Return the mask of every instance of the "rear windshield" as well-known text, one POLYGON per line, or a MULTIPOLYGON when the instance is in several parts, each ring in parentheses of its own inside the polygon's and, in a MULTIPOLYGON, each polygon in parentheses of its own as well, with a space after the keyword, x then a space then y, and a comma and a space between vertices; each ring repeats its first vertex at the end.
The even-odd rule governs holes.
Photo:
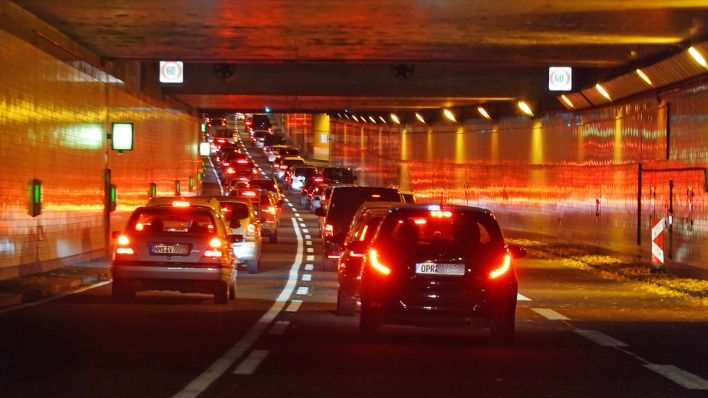
POLYGON ((271 134, 265 131, 257 131, 254 133, 254 137, 259 138, 264 138, 265 136, 271 134))
POLYGON ((322 171, 325 178, 331 181, 346 183, 351 183, 355 180, 351 169, 345 168, 326 168, 322 171))
POLYGON ((268 145, 282 144, 285 141, 284 136, 278 135, 270 135, 266 137, 264 142, 268 145))
POLYGON ((274 191, 276 190, 275 181, 271 180, 253 180, 249 182, 249 186, 265 189, 270 191, 274 191))
POLYGON ((503 249, 504 243, 501 232, 495 220, 491 216, 479 212, 458 210, 446 211, 412 209, 396 211, 388 215, 382 223, 377 235, 376 241, 386 247, 405 249, 408 254, 412 254, 419 260, 442 257, 454 257, 473 258, 489 250, 498 251, 503 249))
POLYGON ((328 209, 326 223, 333 225, 337 234, 343 233, 351 222, 354 215, 362 203, 366 202, 375 201, 400 202, 400 195, 396 189, 388 188, 362 187, 342 187, 333 189, 332 195, 328 209))
POLYGON ((250 216, 249 211, 249 206, 243 203, 226 202, 222 202, 221 205, 222 211, 226 217, 229 221, 235 220, 239 220, 247 218, 250 216))
POLYGON ((288 166, 291 166, 299 164, 304 164, 304 160, 302 159, 294 159, 292 160, 286 160, 282 163, 288 166))
POLYGON ((279 152, 280 156, 299 156, 300 153, 298 149, 280 149, 279 152))
POLYGON ((251 120, 253 124, 258 125, 265 125, 270 126, 270 121, 268 116, 266 115, 253 115, 251 120))
POLYGON ((204 208, 198 207, 176 208, 168 206, 156 206, 152 207, 139 208, 135 211, 128 222, 127 229, 134 232, 176 234, 194 234, 198 235, 213 234, 216 230, 215 219, 213 213, 209 210, 204 208))
POLYGON ((311 168, 307 167, 309 168, 296 168, 294 171, 294 175, 299 176, 311 177, 316 174, 317 169, 315 168, 311 168))

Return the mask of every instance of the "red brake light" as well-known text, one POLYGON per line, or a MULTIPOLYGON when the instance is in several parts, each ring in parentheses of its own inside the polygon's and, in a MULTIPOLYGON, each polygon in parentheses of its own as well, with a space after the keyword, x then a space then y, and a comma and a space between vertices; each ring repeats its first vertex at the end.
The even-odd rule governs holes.
POLYGON ((312 180, 314 180, 314 182, 322 182, 325 180, 321 177, 316 177, 312 180))
POLYGON ((186 201, 173 201, 172 204, 173 207, 181 207, 179 208, 189 207, 190 205, 190 203, 186 201))
POLYGON ((230 166, 230 162, 226 161, 225 161, 221 163, 223 164, 222 165, 227 167, 230 166))
POLYGON ((283 170, 287 169, 287 165, 280 165, 279 168, 283 170))
POLYGON ((243 193, 242 191, 242 196, 250 197, 254 197, 256 196, 256 192, 252 191, 244 191, 243 193))
POLYGON ((241 164, 245 164, 249 162, 245 159, 240 159, 236 161, 238 162, 237 163, 241 164))
POLYGON ((220 143, 225 143, 225 139, 220 138, 216 140, 219 142, 220 143))
POLYGON ((500 267, 493 270, 489 273, 489 275, 491 279, 495 279, 507 273, 511 268, 511 256, 508 254, 506 254, 502 263, 500 267))
POLYGON ((325 227, 325 235, 328 236, 333 236, 333 225, 327 224, 325 227))
POLYGON ((276 214, 276 210, 275 206, 269 206, 266 211, 271 214, 275 215, 276 214))
POLYGON ((232 168, 230 167, 226 170, 227 174, 234 174, 235 172, 236 171, 232 168))
POLYGON ((127 247, 130 243, 130 241, 128 237, 124 235, 120 235, 117 239, 117 242, 118 246, 116 249, 116 254, 120 254, 133 255, 135 254, 133 249, 131 247, 127 247))
POLYGON ((449 211, 435 210, 431 210, 430 213, 431 217, 442 218, 448 218, 452 217, 452 213, 449 211))
POLYGON ((213 237, 209 242, 209 249, 204 252, 204 256, 206 257, 213 258, 219 258, 223 256, 223 252, 220 250, 222 246, 222 242, 219 238, 213 237))
POLYGON ((378 252, 374 249, 369 249, 369 262, 372 268, 379 273, 387 276, 391 273, 391 269, 387 266, 381 263, 378 258, 378 252))

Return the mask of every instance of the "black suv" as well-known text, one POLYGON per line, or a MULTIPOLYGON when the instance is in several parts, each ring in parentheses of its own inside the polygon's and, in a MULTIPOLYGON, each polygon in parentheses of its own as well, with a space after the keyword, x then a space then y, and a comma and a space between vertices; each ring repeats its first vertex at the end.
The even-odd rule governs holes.
POLYGON ((334 187, 326 210, 322 208, 316 209, 315 215, 325 218, 324 222, 323 259, 322 263, 324 270, 335 270, 343 248, 343 244, 351 222, 356 212, 364 202, 380 201, 389 202, 400 202, 401 198, 398 190, 393 188, 375 187, 342 186, 344 187, 334 187))
POLYGON ((351 168, 343 167, 325 167, 322 171, 325 183, 333 183, 350 184, 354 184, 356 178, 352 172, 351 168))
POLYGON ((251 128, 254 130, 267 130, 271 128, 271 123, 268 115, 262 114, 253 114, 251 120, 252 123, 251 128))

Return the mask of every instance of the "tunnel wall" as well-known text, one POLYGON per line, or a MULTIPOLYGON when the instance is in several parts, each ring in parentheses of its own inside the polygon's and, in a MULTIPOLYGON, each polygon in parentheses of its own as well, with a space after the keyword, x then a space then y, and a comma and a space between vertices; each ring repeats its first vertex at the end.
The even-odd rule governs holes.
POLYGON ((445 202, 478 206, 492 209, 504 228, 569 242, 580 242, 630 254, 646 261, 650 261, 650 237, 651 215, 660 218, 669 216, 669 181, 673 180, 672 231, 664 231, 667 266, 704 275, 708 269, 708 199, 705 170, 708 165, 708 78, 670 92, 658 101, 655 95, 611 107, 588 111, 560 113, 537 119, 508 119, 496 123, 469 121, 458 126, 442 122, 429 127, 421 124, 396 125, 362 124, 333 119, 331 128, 331 163, 357 168, 362 184, 394 186, 415 191, 418 202, 445 202), (638 222, 639 163, 642 167, 641 198, 641 217, 638 222))
POLYGON ((111 229, 120 229, 131 211, 147 199, 151 181, 157 184, 158 194, 166 195, 174 192, 175 181, 180 179, 183 192, 188 190, 189 175, 194 177, 201 164, 198 155, 198 119, 137 93, 130 94, 119 80, 78 61, 67 63, 54 58, 10 34, 0 30, 0 131, 0 279, 49 269, 106 254, 107 229, 104 210, 104 175, 106 167, 111 169, 112 181, 117 187, 118 209, 110 215, 111 229), (120 153, 110 150, 110 141, 105 138, 112 122, 134 122, 134 150, 120 153), (29 213, 29 183, 34 178, 41 179, 43 188, 42 214, 32 218, 29 213))

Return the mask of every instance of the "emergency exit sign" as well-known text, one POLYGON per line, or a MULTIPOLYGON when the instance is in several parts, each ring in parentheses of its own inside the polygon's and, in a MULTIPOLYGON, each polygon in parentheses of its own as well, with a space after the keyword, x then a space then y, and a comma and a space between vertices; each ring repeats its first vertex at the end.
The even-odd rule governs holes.
POLYGON ((572 67, 568 67, 550 66, 549 69, 549 91, 572 91, 572 67))
POLYGON ((159 66, 159 81, 162 83, 183 83, 184 74, 183 67, 183 62, 179 61, 160 61, 159 66))

